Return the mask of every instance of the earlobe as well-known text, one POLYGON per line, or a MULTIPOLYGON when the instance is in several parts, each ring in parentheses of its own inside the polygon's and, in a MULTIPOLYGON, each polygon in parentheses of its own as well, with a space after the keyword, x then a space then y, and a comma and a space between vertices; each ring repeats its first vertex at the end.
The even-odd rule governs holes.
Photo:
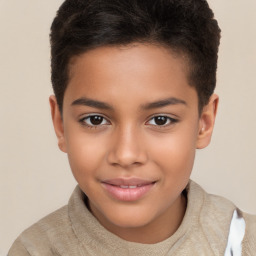
POLYGON ((210 143, 213 130, 216 116, 219 99, 218 95, 214 94, 213 94, 210 99, 208 104, 204 107, 200 117, 197 144, 197 148, 200 149, 207 147, 210 143))
POLYGON ((52 120, 55 131, 58 141, 58 145, 61 151, 65 152, 66 154, 66 145, 64 135, 63 121, 56 98, 53 94, 49 98, 49 104, 50 102, 52 120))

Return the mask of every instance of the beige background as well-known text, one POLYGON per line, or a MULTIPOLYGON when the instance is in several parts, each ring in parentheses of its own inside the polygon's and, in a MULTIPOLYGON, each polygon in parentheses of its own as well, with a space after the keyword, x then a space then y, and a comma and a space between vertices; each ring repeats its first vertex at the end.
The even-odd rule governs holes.
MULTIPOLYGON (((75 184, 65 155, 58 150, 54 133, 52 128, 48 103, 48 96, 52 93, 50 81, 48 32, 51 22, 57 8, 63 0, 0 0, 0 122, 0 255, 5 255, 11 244, 21 231, 50 212, 66 204, 75 184)), ((223 36, 220 51, 217 92, 220 96, 220 106, 213 141, 209 148, 198 152, 193 175, 193 179, 200 183, 207 191, 225 196, 235 202, 241 209, 252 213, 256 213, 256 107, 256 26, 255 22, 256 0, 209 0, 210 5, 213 9, 221 27, 223 36)))

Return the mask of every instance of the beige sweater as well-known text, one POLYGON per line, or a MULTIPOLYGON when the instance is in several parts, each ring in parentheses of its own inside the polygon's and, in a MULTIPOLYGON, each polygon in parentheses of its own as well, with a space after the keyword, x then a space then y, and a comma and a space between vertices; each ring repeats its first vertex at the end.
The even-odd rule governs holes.
MULTIPOLYGON (((9 252, 8 256, 50 256, 54 255, 69 256, 97 256, 106 255, 111 256, 115 255, 122 256, 146 256, 183 255, 181 256, 192 255, 223 256, 226 248, 228 239, 231 219, 236 208, 231 202, 221 197, 207 194, 200 186, 191 181, 187 187, 188 199, 187 209, 182 223, 173 236, 159 243, 147 245, 125 241, 111 233, 101 226, 84 204, 83 197, 84 196, 79 187, 76 188, 69 201, 68 205, 47 216, 23 232, 14 243, 9 252)), ((242 213, 246 223, 246 230, 243 242, 243 255, 250 256, 256 255, 256 217, 242 213)))

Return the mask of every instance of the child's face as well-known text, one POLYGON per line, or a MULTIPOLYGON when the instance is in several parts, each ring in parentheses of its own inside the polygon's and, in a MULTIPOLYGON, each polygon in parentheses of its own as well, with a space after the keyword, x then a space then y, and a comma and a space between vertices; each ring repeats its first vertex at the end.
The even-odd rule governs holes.
POLYGON ((71 67, 70 81, 65 93, 63 109, 63 122, 61 121, 55 99, 51 97, 53 119, 61 150, 67 153, 72 171, 81 188, 85 192, 89 199, 91 211, 104 226, 111 231, 129 240, 126 236, 125 230, 137 230, 149 227, 160 227, 161 233, 175 223, 179 225, 184 213, 186 203, 181 194, 189 180, 194 160, 196 148, 205 147, 209 142, 214 120, 217 98, 215 96, 200 118, 198 112, 198 97, 195 89, 188 84, 186 70, 185 60, 180 57, 174 57, 165 48, 139 44, 127 47, 103 47, 92 50, 73 60, 71 67))

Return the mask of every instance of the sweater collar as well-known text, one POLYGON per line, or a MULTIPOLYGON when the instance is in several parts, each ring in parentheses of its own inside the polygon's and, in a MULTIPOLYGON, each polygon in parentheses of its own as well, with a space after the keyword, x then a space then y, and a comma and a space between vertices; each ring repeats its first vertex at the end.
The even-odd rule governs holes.
POLYGON ((187 198, 187 208, 182 222, 179 228, 172 236, 161 242, 154 244, 143 244, 131 242, 122 239, 105 229, 90 212, 87 208, 84 202, 85 195, 77 185, 69 201, 68 208, 69 215, 72 225, 73 230, 79 241, 86 247, 89 242, 90 247, 102 250, 102 255, 135 255, 139 256, 146 255, 167 255, 167 253, 172 253, 178 248, 193 229, 193 226, 198 225, 198 218, 204 199, 204 191, 197 184, 190 180, 186 188, 187 198))

